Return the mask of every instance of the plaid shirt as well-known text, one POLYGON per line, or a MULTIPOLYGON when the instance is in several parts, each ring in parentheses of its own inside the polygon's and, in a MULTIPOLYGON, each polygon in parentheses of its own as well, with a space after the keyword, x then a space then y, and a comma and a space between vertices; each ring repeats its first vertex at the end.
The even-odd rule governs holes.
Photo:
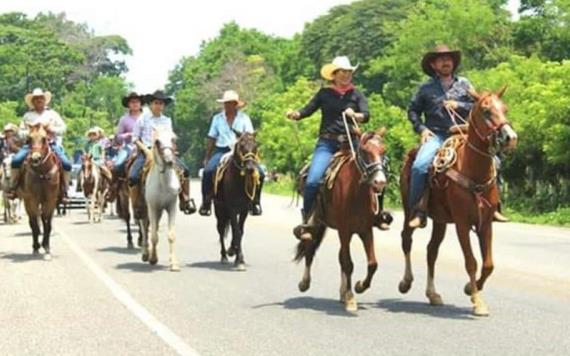
POLYGON ((133 141, 139 139, 148 147, 152 147, 152 139, 153 129, 166 128, 172 130, 172 120, 168 117, 162 114, 160 117, 156 117, 151 113, 150 113, 138 119, 133 130, 132 138, 133 136, 133 141))

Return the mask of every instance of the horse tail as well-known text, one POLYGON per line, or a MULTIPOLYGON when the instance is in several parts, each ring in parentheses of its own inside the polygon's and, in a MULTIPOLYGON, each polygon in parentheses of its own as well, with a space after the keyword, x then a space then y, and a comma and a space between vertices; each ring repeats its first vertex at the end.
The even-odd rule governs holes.
POLYGON ((313 256, 315 255, 323 240, 324 239, 326 227, 321 227, 315 228, 315 234, 313 234, 312 240, 308 241, 301 241, 297 244, 295 256, 293 260, 294 262, 299 263, 304 258, 308 256, 313 256))

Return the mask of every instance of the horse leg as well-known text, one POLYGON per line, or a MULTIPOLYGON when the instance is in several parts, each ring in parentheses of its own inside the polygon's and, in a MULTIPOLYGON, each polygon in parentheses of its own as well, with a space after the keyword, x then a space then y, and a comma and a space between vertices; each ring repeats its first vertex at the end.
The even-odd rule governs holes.
POLYGON ((301 281, 299 282, 298 287, 301 292, 305 292, 310 288, 311 280, 311 268, 314 258, 316 252, 315 241, 321 241, 326 230, 326 225, 321 224, 314 227, 314 239, 301 241, 300 240, 299 244, 303 244, 303 248, 305 249, 305 267, 303 276, 301 281))
POLYGON ((351 280, 354 266, 350 254, 350 241, 353 234, 347 231, 339 230, 339 234, 341 245, 339 253, 339 260, 341 267, 341 275, 340 298, 341 302, 344 302, 346 311, 351 312, 355 312, 358 308, 356 300, 352 291, 352 287, 351 280))
POLYGON ((456 223, 456 228, 458 237, 465 260, 465 267, 468 274, 471 294, 471 301, 473 304, 473 314, 476 316, 485 316, 489 315, 488 308, 480 296, 478 290, 476 280, 477 262, 473 254, 470 242, 470 229, 468 224, 460 224, 456 223))
POLYGON ((236 241, 237 251, 236 261, 238 262, 237 269, 239 271, 244 271, 246 270, 243 251, 242 247, 242 243, 244 235, 245 229, 244 231, 245 222, 247 218, 248 214, 248 210, 246 209, 239 214, 238 224, 239 228, 239 234, 236 241))
POLYGON ((130 213, 128 200, 124 201, 123 202, 119 192, 119 194, 117 197, 117 211, 123 218, 126 223, 127 231, 127 249, 133 249, 134 247, 132 236, 131 225, 131 217, 130 213))
POLYGON ((146 245, 149 245, 149 264, 153 265, 157 264, 158 260, 157 250, 158 236, 158 224, 160 219, 161 211, 157 211, 154 207, 148 210, 148 219, 150 223, 150 227, 151 243, 146 245))
POLYGON ((355 285, 355 289, 356 293, 362 293, 367 290, 370 286, 374 275, 377 269, 377 260, 375 254, 373 234, 371 229, 364 233, 359 234, 364 246, 367 258, 367 274, 364 281, 358 281, 355 285))
MULTIPOLYGON (((493 259, 492 254, 492 225, 493 224, 489 223, 484 225, 478 235, 482 258, 482 264, 481 275, 477 283, 478 290, 482 291, 485 283, 488 277, 492 274, 494 267, 493 259)), ((471 296, 471 291, 467 288, 466 284, 465 293, 471 296)))
POLYGON ((40 246, 39 240, 40 230, 39 226, 38 217, 36 214, 32 214, 28 211, 29 220, 29 224, 32 231, 33 245, 33 254, 38 256, 39 252, 40 246))
POLYGON ((428 271, 426 293, 426 297, 428 298, 431 305, 443 305, 443 300, 436 290, 434 281, 435 265, 438 255, 439 247, 445 236, 446 228, 446 223, 436 223, 434 220, 431 238, 427 248, 427 257, 428 271))
POLYGON ((240 253, 238 243, 241 237, 242 232, 239 224, 238 217, 238 213, 233 211, 230 214, 230 221, 232 232, 232 238, 229 251, 228 250, 228 255, 231 256, 235 255, 234 266, 236 270, 241 271, 245 270, 245 266, 241 263, 240 258, 240 253))
POLYGON ((141 242, 143 251, 142 254, 142 261, 144 262, 148 262, 149 258, 149 252, 148 235, 148 231, 146 228, 146 224, 145 219, 139 219, 137 223, 138 223, 139 229, 139 241, 141 242))
POLYGON ((168 231, 169 251, 170 255, 169 257, 170 267, 170 271, 180 271, 180 265, 175 253, 175 232, 176 210, 176 199, 173 204, 169 207, 168 214, 168 231))
POLYGON ((51 260, 50 245, 50 237, 52 228, 52 224, 51 224, 53 216, 52 213, 46 213, 42 215, 43 231, 43 235, 42 246, 44 250, 45 254, 43 259, 47 261, 51 260))
POLYGON ((400 293, 405 294, 411 289, 412 283, 414 279, 412 271, 411 259, 411 255, 412 239, 413 229, 409 227, 407 223, 408 219, 407 216, 404 220, 404 227, 401 233, 402 242, 401 246, 405 257, 405 270, 404 275, 402 279, 399 284, 399 289, 400 293))

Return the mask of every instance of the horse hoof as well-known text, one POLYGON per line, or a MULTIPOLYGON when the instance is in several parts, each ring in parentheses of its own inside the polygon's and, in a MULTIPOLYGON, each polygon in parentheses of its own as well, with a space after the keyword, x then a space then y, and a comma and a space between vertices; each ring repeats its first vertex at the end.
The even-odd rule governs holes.
POLYGON ((399 284, 398 288, 400 293, 405 294, 411 289, 412 281, 402 280, 399 284))
POLYGON ((444 304, 442 297, 437 293, 434 293, 430 294, 426 294, 426 295, 429 300, 430 305, 435 306, 440 306, 444 304))
POLYGON ((362 281, 358 281, 355 285, 355 287, 354 288, 356 293, 360 294, 367 290, 368 288, 363 285, 362 281))
POLYGON ((142 254, 142 261, 144 262, 148 262, 149 258, 149 255, 147 254, 142 254))
POLYGON ((180 271, 180 267, 179 264, 171 264, 170 269, 170 271, 174 272, 178 272, 180 271))
POLYGON ((134 249, 134 245, 132 241, 129 241, 127 245, 127 249, 134 249))
POLYGON ((229 257, 233 257, 236 253, 235 249, 232 247, 231 247, 227 250, 227 254, 229 257))
POLYGON ((152 265, 156 265, 158 262, 158 257, 156 256, 151 256, 153 257, 149 258, 149 264, 152 265))
POLYGON ((221 259, 221 264, 226 265, 224 264, 228 264, 229 261, 227 257, 223 256, 221 259))
POLYGON ((301 280, 303 281, 299 282, 298 287, 300 292, 306 292, 310 287, 310 280, 301 280))
POLYGON ((43 257, 44 261, 51 261, 52 259, 52 257, 50 253, 46 253, 43 257))
POLYGON ((39 255, 40 251, 39 253, 39 249, 34 249, 32 254, 34 255, 32 256, 36 256, 39 255))
POLYGON ((352 313, 357 312, 358 308, 358 306, 356 301, 353 297, 345 302, 345 310, 348 312, 352 313))
POLYGON ((239 272, 243 272, 246 271, 246 267, 244 263, 239 263, 235 268, 235 270, 239 272))
POLYGON ((472 294, 472 290, 471 285, 469 282, 465 285, 464 289, 464 293, 468 296, 471 296, 472 294))
POLYGON ((473 312, 471 313, 475 316, 480 317, 485 317, 490 315, 490 313, 486 305, 478 305, 473 308, 473 312))

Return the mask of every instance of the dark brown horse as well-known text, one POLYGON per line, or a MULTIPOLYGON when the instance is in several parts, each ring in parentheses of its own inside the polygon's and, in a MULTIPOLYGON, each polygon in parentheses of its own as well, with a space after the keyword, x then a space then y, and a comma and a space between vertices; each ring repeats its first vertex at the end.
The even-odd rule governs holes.
MULTIPOLYGON (((442 297, 436 292, 434 281, 434 273, 439 247, 445 235, 447 223, 454 223, 465 260, 465 266, 470 279, 465 288, 465 293, 469 295, 473 304, 473 314, 479 316, 489 315, 489 311, 480 294, 486 280, 493 271, 492 246, 492 219, 499 202, 494 157, 498 151, 513 149, 517 143, 517 136, 506 117, 507 109, 501 99, 504 89, 497 93, 471 94, 476 100, 470 119, 465 143, 457 149, 456 161, 445 172, 438 175, 429 189, 428 215, 433 221, 432 236, 427 248, 428 273, 426 295, 432 305, 443 305, 442 297), (483 263, 480 278, 476 280, 477 262, 470 246, 470 231, 473 227, 479 240, 483 263)), ((413 279, 410 255, 413 229, 409 227, 408 223, 412 216, 409 207, 405 205, 405 219, 402 234, 402 248, 405 255, 405 274, 399 286, 400 292, 405 293, 410 289, 413 279)), ((415 154, 415 150, 409 153, 401 175, 401 193, 403 202, 407 202, 411 167, 415 154)))
MULTIPOLYGON (((132 165, 134 159, 130 158, 125 164, 125 167, 121 170, 114 170, 108 201, 111 202, 115 201, 116 205, 116 210, 119 217, 125 222, 127 230, 127 248, 131 249, 134 248, 131 227, 131 214, 128 181, 128 171, 132 165)), ((142 233, 139 229, 138 246, 142 247, 142 233)))
POLYGON ((33 238, 33 251, 34 255, 39 254, 40 245, 39 241, 40 229, 39 222, 41 218, 43 230, 43 237, 41 245, 45 252, 44 259, 51 260, 50 247, 50 236, 52 228, 52 221, 54 212, 60 194, 61 182, 61 165, 56 155, 49 146, 46 131, 41 125, 30 127, 29 134, 30 153, 24 164, 23 184, 19 185, 19 195, 23 198, 31 229, 33 238))
MULTIPOLYGON (((384 160, 386 149, 383 138, 386 130, 382 129, 377 132, 367 132, 361 136, 359 145, 355 150, 355 156, 343 165, 331 189, 322 187, 315 203, 316 209, 310 222, 313 227, 312 232, 313 240, 303 240, 298 243, 295 259, 298 263, 305 257, 305 272, 299 284, 299 291, 304 292, 310 288, 311 278, 311 267, 315 254, 323 239, 327 227, 338 230, 341 245, 339 253, 339 260, 341 268, 340 300, 344 303, 347 311, 354 312, 358 309, 357 303, 352 290, 352 282, 353 264, 350 252, 350 243, 353 235, 358 234, 364 244, 368 265, 367 274, 364 280, 356 282, 355 289, 356 293, 362 293, 370 287, 374 275, 377 269, 377 262, 374 249, 373 230, 378 209, 377 193, 382 192, 386 184, 386 176, 384 170, 384 160)), ((345 155, 350 155, 350 151, 346 151, 345 155)))
POLYGON ((224 170, 217 173, 215 179, 220 178, 216 183, 217 187, 214 197, 215 214, 217 219, 217 229, 220 236, 221 252, 221 263, 227 263, 229 257, 235 256, 234 267, 239 271, 246 271, 242 245, 242 241, 244 234, 244 227, 252 201, 259 186, 259 169, 258 146, 254 134, 248 133, 238 134, 239 137, 231 157, 224 170), (229 249, 225 247, 225 239, 231 226, 232 237, 229 249))

